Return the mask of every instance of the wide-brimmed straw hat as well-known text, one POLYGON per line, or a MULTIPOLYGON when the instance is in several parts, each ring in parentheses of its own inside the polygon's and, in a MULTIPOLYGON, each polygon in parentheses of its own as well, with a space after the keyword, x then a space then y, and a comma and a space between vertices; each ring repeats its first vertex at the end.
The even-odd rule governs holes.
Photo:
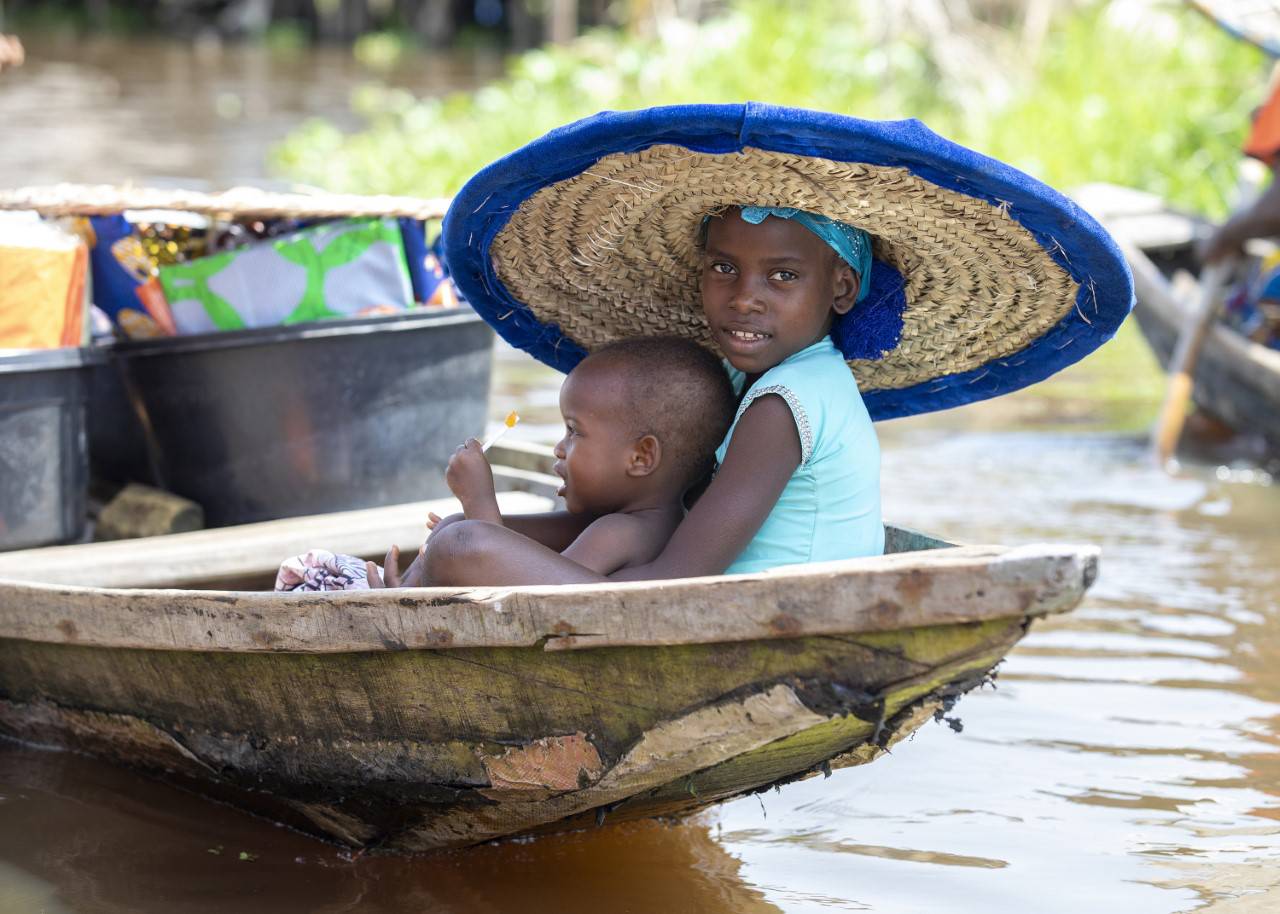
POLYGON ((883 419, 940 409, 1000 394, 1036 382, 1086 355, 1112 335, 1132 306, 1132 281, 1122 256, 1103 228, 1067 198, 1017 170, 940 138, 916 121, 880 122, 748 102, 740 105, 692 105, 603 113, 553 131, 480 171, 453 200, 444 224, 445 255, 458 288, 507 341, 565 372, 590 351, 622 336, 676 333, 712 345, 699 301, 697 241, 702 218, 733 204, 795 207, 856 225, 873 235, 874 254, 869 296, 836 322, 831 335, 848 361, 873 418, 883 419))

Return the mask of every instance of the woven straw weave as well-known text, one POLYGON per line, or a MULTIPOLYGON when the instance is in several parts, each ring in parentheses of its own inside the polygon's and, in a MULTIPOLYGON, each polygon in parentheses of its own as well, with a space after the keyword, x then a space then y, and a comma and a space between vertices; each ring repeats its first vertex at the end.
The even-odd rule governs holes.
POLYGON ((900 168, 841 162, 749 148, 737 154, 702 154, 674 145, 657 145, 639 152, 608 155, 580 175, 543 188, 523 203, 495 238, 490 250, 498 276, 514 296, 588 350, 625 336, 675 332, 708 344, 711 340, 699 304, 697 234, 702 216, 729 205, 794 206, 857 225, 873 235, 877 259, 896 267, 907 280, 903 333, 898 347, 880 359, 849 362, 863 390, 902 389, 932 378, 969 371, 1020 350, 1060 321, 1073 307, 1080 287, 1002 207, 937 186, 900 168))

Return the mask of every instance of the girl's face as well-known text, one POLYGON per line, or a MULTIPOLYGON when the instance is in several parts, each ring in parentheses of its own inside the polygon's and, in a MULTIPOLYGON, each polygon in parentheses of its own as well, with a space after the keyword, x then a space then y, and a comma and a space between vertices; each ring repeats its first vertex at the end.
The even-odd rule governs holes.
POLYGON ((730 363, 749 376, 758 375, 828 335, 835 315, 847 312, 857 298, 858 282, 852 271, 824 241, 796 221, 770 216, 759 224, 746 223, 735 208, 709 220, 700 281, 703 309, 714 339, 730 363))

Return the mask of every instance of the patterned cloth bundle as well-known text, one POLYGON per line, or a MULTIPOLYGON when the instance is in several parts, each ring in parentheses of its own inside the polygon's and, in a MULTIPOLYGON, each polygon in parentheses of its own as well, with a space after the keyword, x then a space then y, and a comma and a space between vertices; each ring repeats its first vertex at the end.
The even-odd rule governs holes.
POLYGON ((337 554, 321 549, 314 549, 302 554, 285 560, 279 568, 274 588, 275 591, 311 591, 365 590, 369 588, 365 561, 357 557, 344 554, 337 554))

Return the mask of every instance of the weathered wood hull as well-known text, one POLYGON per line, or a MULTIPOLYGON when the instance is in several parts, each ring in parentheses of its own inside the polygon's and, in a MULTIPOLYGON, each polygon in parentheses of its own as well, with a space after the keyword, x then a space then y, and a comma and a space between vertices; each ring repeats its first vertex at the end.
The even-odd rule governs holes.
POLYGON ((718 800, 815 771, 825 763, 855 764, 872 759, 889 740, 922 722, 913 711, 977 683, 1023 633, 1023 620, 1002 620, 857 637, 547 652, 538 648, 413 651, 348 654, 209 654, 88 648, 7 640, 0 642, 0 732, 24 741, 85 751, 184 782, 206 793, 344 844, 402 853, 465 845, 527 831, 580 826, 608 818, 681 814, 718 800))
MULTIPOLYGON (((391 853, 426 852, 500 838, 648 816, 677 816, 726 798, 836 767, 869 761, 961 692, 981 682, 1037 616, 1072 609, 1096 575, 1097 550, 1090 546, 954 547, 924 536, 888 527, 888 556, 749 575, 616 585, 291 594, 119 588, 127 579, 152 581, 157 563, 182 568, 189 551, 225 557, 208 572, 223 581, 261 570, 251 555, 277 556, 300 530, 311 536, 318 518, 294 522, 135 541, 136 569, 121 567, 118 543, 14 553, 0 563, 0 575, 30 579, 0 581, 0 736, 82 751, 145 771, 336 842, 391 853), (210 539, 252 544, 243 563, 210 539), (98 586, 63 584, 77 574, 98 586)), ((382 509, 391 525, 377 538, 365 514, 337 515, 348 544, 403 539, 401 509, 382 509)))

